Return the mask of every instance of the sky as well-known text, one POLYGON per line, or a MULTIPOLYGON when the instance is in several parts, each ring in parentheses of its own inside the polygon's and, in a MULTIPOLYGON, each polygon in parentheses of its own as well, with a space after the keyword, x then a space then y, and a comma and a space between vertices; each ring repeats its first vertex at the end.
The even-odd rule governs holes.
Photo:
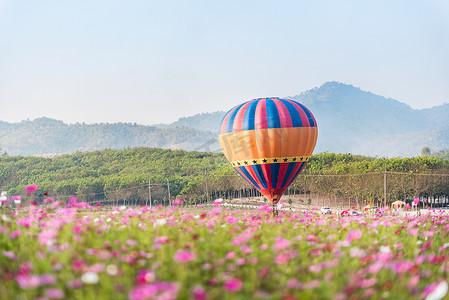
POLYGON ((173 122, 179 118, 205 112, 226 111, 238 104, 259 97, 284 97, 296 95, 329 81, 339 81, 405 103, 416 109, 426 108, 449 102, 449 1, 438 0, 314 1, 210 1, 141 0, 125 1, 106 0, 48 1, 0 0, 0 121, 16 122, 45 116, 69 123, 129 122, 147 125, 173 122))

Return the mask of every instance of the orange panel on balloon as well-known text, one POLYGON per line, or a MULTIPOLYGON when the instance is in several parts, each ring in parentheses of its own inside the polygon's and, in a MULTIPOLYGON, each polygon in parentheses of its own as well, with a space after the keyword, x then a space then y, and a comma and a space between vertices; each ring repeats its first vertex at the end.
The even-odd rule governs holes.
POLYGON ((225 155, 230 162, 244 160, 283 157, 309 156, 312 154, 317 138, 317 127, 297 127, 295 128, 285 128, 263 129, 247 131, 230 132, 219 136, 219 141, 225 155))

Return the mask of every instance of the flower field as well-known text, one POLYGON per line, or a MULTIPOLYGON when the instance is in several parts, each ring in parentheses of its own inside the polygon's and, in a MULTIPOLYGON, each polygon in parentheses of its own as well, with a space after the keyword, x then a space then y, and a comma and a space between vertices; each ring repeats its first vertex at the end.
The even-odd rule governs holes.
POLYGON ((0 299, 254 299, 441 299, 447 296, 449 264, 449 216, 436 212, 419 216, 367 215, 343 217, 321 214, 317 211, 305 212, 281 212, 277 218, 271 216, 269 207, 263 206, 255 210, 231 210, 218 205, 209 209, 202 208, 160 207, 116 208, 92 207, 73 198, 67 205, 50 199, 41 205, 33 205, 19 209, 0 208, 0 299))

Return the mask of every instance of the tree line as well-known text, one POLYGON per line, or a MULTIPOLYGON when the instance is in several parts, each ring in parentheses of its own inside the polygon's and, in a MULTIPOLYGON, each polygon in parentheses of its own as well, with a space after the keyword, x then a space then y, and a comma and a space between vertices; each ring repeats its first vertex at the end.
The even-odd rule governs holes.
MULTIPOLYGON (((46 197, 52 197, 59 200, 66 200, 73 196, 85 201, 126 201, 134 203, 148 203, 151 194, 153 203, 165 204, 177 197, 183 197, 186 203, 199 203, 221 198, 257 197, 261 195, 252 186, 239 177, 221 153, 213 153, 140 147, 117 150, 108 149, 90 152, 79 152, 48 158, 29 156, 1 156, 0 161, 0 189, 11 195, 23 195, 27 185, 37 184, 39 188, 35 196, 38 201, 46 197), (170 191, 170 200, 168 194, 168 186, 170 191)), ((425 156, 406 158, 382 158, 348 154, 339 154, 323 152, 313 155, 303 172, 292 184, 287 192, 288 195, 303 195, 303 199, 314 201, 311 195, 325 197, 344 199, 351 199, 356 203, 370 203, 382 201, 409 200, 417 196, 433 198, 449 195, 449 161, 437 157, 425 156)))

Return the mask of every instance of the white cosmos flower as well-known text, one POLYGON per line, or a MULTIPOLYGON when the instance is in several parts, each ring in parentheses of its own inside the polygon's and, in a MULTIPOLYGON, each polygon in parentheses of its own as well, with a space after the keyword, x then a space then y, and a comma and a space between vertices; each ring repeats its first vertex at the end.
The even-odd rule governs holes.
POLYGON ((99 279, 99 277, 97 273, 91 272, 85 272, 81 277, 81 281, 86 284, 94 284, 98 283, 99 279))
POLYGON ((161 219, 157 219, 155 223, 157 226, 165 225, 167 223, 167 219, 163 218, 161 219))
POLYGON ((426 300, 438 300, 443 299, 446 295, 448 291, 448 284, 444 279, 440 281, 440 282, 431 293, 427 295, 426 300))

